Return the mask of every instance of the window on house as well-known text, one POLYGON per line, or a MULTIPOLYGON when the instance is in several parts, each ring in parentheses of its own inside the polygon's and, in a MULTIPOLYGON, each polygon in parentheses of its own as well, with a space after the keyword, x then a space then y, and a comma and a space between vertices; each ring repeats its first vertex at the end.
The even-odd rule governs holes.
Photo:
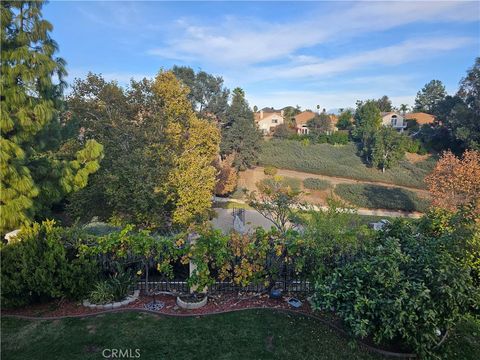
POLYGON ((392 126, 396 126, 397 124, 397 116, 395 115, 394 114, 391 118, 391 120, 392 126))
POLYGON ((278 120, 276 119, 272 119, 272 123, 276 124, 277 122, 278 124, 278 120))

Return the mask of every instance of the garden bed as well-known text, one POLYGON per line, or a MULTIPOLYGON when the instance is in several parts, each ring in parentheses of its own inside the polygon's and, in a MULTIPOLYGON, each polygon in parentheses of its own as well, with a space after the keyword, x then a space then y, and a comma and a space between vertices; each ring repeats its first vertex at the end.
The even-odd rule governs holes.
MULTIPOLYGON (((197 315, 213 313, 218 313, 241 309, 256 308, 293 309, 287 302, 288 296, 278 300, 268 298, 268 294, 262 295, 251 293, 227 293, 223 294, 209 295, 207 304, 199 309, 186 310, 179 307, 176 303, 176 296, 165 294, 156 295, 154 300, 163 302, 166 305, 158 312, 162 314, 173 315, 197 315)), ((41 318, 68 316, 80 316, 103 312, 103 309, 94 309, 83 306, 81 302, 64 301, 61 300, 42 304, 37 304, 22 308, 16 309, 2 309, 2 315, 16 315, 32 317, 43 317, 41 318)), ((137 299, 129 304, 120 307, 119 309, 144 309, 144 306, 152 301, 154 297, 141 294, 137 299)), ((302 298, 302 306, 297 311, 312 313, 309 302, 302 298)))

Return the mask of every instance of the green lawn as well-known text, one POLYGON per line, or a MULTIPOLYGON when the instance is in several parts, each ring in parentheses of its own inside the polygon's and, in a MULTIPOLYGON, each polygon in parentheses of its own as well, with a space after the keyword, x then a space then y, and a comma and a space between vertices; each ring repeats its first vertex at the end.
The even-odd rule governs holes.
POLYGON ((406 161, 401 161, 398 166, 383 173, 378 169, 367 167, 356 153, 356 146, 351 143, 341 146, 336 146, 328 144, 315 144, 305 145, 298 141, 290 140, 274 140, 263 142, 259 158, 260 164, 265 166, 270 165, 275 167, 331 176, 338 176, 361 180, 386 182, 398 185, 420 188, 425 188, 424 177, 433 170, 435 160, 431 158, 423 162, 413 163, 406 161))
MULTIPOLYGON (((3 318, 1 326, 2 332, 1 355, 3 359, 31 359, 102 359, 102 350, 107 349, 140 349, 140 359, 333 359, 382 359, 379 355, 367 352, 353 342, 342 337, 318 321, 304 316, 283 313, 272 310, 248 310, 248 311, 200 317, 177 318, 138 313, 123 313, 102 315, 89 318, 46 321, 3 318)), ((439 354, 446 359, 480 359, 480 321, 471 317, 467 317, 442 347, 439 354)))
POLYGON ((354 346, 324 325, 314 319, 267 310, 249 310, 247 311, 202 317, 175 318, 133 313, 110 314, 93 318, 77 319, 67 319, 59 321, 32 321, 8 319, 2 319, 2 359, 32 359, 102 359, 101 351, 106 348, 131 349, 140 349, 142 359, 314 359, 380 359, 380 357, 354 346))
POLYGON ((343 199, 353 205, 364 208, 415 211, 425 212, 429 205, 429 201, 420 197, 415 193, 406 189, 365 184, 340 184, 335 187, 335 193, 343 199))

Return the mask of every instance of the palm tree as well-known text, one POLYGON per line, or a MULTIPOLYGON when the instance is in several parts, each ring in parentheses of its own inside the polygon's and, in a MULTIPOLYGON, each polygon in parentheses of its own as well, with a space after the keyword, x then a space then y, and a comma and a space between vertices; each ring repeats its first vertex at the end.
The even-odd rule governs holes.
POLYGON ((408 104, 401 104, 400 107, 401 112, 402 110, 403 115, 405 115, 405 114, 409 109, 409 108, 408 104))

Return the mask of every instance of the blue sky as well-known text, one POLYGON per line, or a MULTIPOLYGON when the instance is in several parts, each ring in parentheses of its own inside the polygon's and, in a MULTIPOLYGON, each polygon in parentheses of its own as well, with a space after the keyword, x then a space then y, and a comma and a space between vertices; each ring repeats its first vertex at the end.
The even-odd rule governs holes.
POLYGON ((318 104, 323 108, 353 107, 357 99, 377 98, 387 94, 397 106, 402 103, 413 105, 416 92, 431 79, 439 79, 445 84, 449 94, 455 92, 459 81, 480 53, 480 7, 478 2, 404 2, 236 2, 198 2, 52 1, 43 8, 44 17, 54 25, 53 37, 59 44, 61 56, 67 61, 70 81, 75 77, 83 77, 89 71, 103 74, 105 78, 127 85, 130 78, 154 77, 160 68, 167 69, 175 64, 192 66, 223 77, 228 88, 243 87, 251 105, 280 107, 297 104, 304 108, 313 108, 318 104))

